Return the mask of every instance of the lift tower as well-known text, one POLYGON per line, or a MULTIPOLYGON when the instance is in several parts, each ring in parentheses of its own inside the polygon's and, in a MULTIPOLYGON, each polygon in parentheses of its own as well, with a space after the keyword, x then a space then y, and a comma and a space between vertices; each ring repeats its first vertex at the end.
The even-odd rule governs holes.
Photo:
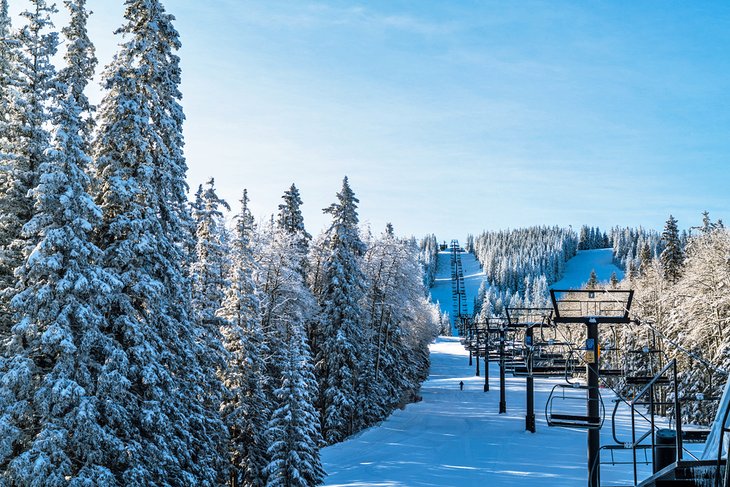
POLYGON ((527 308, 507 307, 506 312, 508 322, 507 326, 512 329, 520 329, 524 330, 524 342, 526 377, 526 431, 535 432, 534 394, 533 360, 534 360, 534 328, 548 323, 553 310, 550 308, 527 308))
POLYGON ((633 290, 625 290, 581 289, 583 290, 551 290, 550 293, 554 311, 553 320, 555 324, 583 324, 587 329, 587 337, 585 345, 585 354, 587 385, 587 401, 586 416, 572 415, 553 415, 554 421, 547 422, 554 426, 580 427, 588 430, 588 487, 600 487, 600 429, 602 422, 600 415, 599 368, 600 353, 599 340, 599 325, 608 324, 625 324, 630 322, 629 311, 633 297, 633 290))

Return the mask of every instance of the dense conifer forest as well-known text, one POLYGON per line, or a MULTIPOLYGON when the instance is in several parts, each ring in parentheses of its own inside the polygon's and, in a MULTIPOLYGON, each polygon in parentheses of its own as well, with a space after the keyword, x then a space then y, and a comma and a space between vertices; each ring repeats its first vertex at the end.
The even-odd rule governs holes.
POLYGON ((258 222, 252 217, 245 188, 229 227, 231 205, 218 196, 213 178, 199 186, 189 202, 183 146, 178 33, 160 1, 127 0, 120 49, 103 71, 104 98, 93 108, 84 93, 98 63, 85 26, 89 13, 84 0, 65 0, 71 21, 59 31, 53 24, 56 8, 44 0, 33 0, 19 27, 12 27, 6 0, 0 1, 0 281, 0 337, 2 344, 0 395, 0 483, 10 485, 162 485, 309 486, 323 482, 319 450, 385 418, 394 409, 416 399, 418 386, 428 373, 428 345, 437 332, 439 313, 428 300, 417 241, 398 237, 391 225, 375 236, 359 226, 357 198, 346 177, 325 212, 331 216, 330 228, 314 238, 306 231, 301 211, 303 200, 294 184, 283 192, 282 202, 270 220, 258 222), (51 59, 62 44, 64 65, 55 67, 51 59))

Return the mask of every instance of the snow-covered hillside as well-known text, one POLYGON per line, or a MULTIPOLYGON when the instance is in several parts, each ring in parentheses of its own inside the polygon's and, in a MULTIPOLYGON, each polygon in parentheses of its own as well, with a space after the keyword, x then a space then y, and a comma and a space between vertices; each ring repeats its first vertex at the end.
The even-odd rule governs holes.
MULTIPOLYGON (((620 281, 623 277, 624 272, 612 262, 612 249, 598 249, 592 250, 578 251, 576 255, 567 262, 563 277, 550 287, 558 289, 579 288, 588 281, 591 271, 595 270, 599 281, 604 283, 609 281, 611 275, 614 271, 620 281)), ((441 251, 438 256, 438 269, 434 285, 431 289, 432 301, 438 302, 442 311, 453 314, 451 274, 450 263, 451 251, 441 251)), ((469 313, 473 311, 474 299, 480 286, 486 277, 479 263, 473 254, 464 252, 461 256, 464 272, 466 293, 469 313)))
MULTIPOLYGON (((451 255, 451 251, 439 251, 438 258, 438 269, 435 281, 431 291, 432 302, 438 302, 442 311, 453 315, 451 271, 450 263, 451 255)), ((482 282, 485 280, 485 275, 482 270, 480 265, 473 254, 464 252, 461 255, 467 300, 468 312, 472 314, 474 305, 474 299, 482 282)))
POLYGON ((557 282, 550 286, 555 289, 569 289, 582 287, 589 279, 591 271, 595 270, 599 282, 603 283, 607 283, 614 271, 619 281, 623 278, 624 272, 613 263, 613 251, 609 248, 604 249, 586 250, 576 252, 578 253, 566 263, 565 271, 563 277, 557 282))

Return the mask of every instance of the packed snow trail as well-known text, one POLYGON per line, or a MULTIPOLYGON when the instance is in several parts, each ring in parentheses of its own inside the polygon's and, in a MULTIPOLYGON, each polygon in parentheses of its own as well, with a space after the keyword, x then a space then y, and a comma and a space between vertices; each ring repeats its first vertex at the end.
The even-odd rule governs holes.
MULTIPOLYGON (((585 487, 587 479, 586 431, 547 427, 544 409, 551 388, 564 380, 535 378, 536 433, 525 432, 525 377, 506 376, 507 414, 498 414, 499 393, 498 364, 490 363, 490 392, 483 392, 484 377, 474 377, 474 367, 468 366, 468 354, 457 338, 439 337, 431 347, 431 374, 421 389, 422 401, 395 412, 381 424, 366 430, 344 442, 322 449, 322 460, 328 476, 325 485, 333 487, 397 487, 476 486, 503 487, 518 486, 585 487), (464 391, 459 390, 459 381, 465 382, 464 391)), ((561 286, 576 287, 587 280, 593 267, 602 281, 611 274, 610 249, 597 251, 579 252, 577 263, 569 264, 561 286)), ((441 304, 446 311, 451 309, 451 284, 441 273, 449 273, 449 252, 442 252, 437 282, 433 289, 434 300, 444 300, 441 304)), ((631 466, 602 465, 601 470, 602 486, 632 484, 631 466)), ((472 299, 483 279, 478 263, 470 254, 462 254, 468 297, 472 299)), ((612 443, 610 415, 613 405, 610 390, 602 390, 608 416, 601 432, 601 445, 612 443)), ((627 408, 623 406, 616 421, 620 441, 629 441, 631 423, 627 408)), ((615 461, 629 461, 631 450, 615 452, 615 461)), ((650 466, 639 465, 639 479, 646 478, 650 473, 650 466)), ((585 403, 578 403, 573 413, 585 412, 585 403)), ((603 451, 602 460, 609 460, 610 453, 603 451)), ((637 435, 647 430, 641 427, 637 435)))
MULTIPOLYGON (((498 414, 499 388, 497 364, 490 363, 490 392, 483 392, 484 377, 474 377, 474 368, 468 366, 468 355, 457 338, 439 337, 431 347, 431 375, 421 388, 422 401, 395 412, 379 426, 375 426, 344 442, 322 449, 322 460, 328 475, 325 485, 346 487, 381 486, 535 486, 585 487, 587 476, 585 431, 548 427, 544 419, 543 409, 552 386, 563 380, 539 378, 535 380, 537 432, 533 434, 525 431, 525 379, 507 376, 507 414, 498 414), (465 382, 464 391, 459 390, 459 381, 465 382)), ((631 473, 628 467, 602 466, 602 485, 612 485, 612 479, 624 481, 613 485, 628 485, 631 473)), ((620 425, 622 437, 629 439, 630 423, 629 416, 622 411, 620 425)), ((610 421, 607 419, 602 435, 602 445, 610 441, 610 421)), ((629 452, 617 452, 616 460, 626 461, 631 457, 629 452)), ((641 466, 641 479, 649 474, 647 467, 641 466)), ((605 396, 607 407, 611 407, 610 398, 605 396)))

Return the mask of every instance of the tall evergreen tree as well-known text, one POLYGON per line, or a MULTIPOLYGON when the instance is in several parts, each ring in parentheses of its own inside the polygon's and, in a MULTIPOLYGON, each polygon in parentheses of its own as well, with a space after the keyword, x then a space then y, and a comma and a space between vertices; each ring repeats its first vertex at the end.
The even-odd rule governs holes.
POLYGON ((679 278, 681 274, 684 261, 684 252, 680 240, 679 231, 677 225, 677 221, 671 214, 665 225, 664 231, 662 233, 662 241, 665 247, 660 256, 660 260, 664 274, 665 279, 672 283, 676 282, 679 278))
POLYGON ((17 84, 17 66, 15 62, 15 41, 12 37, 12 29, 7 0, 0 0, 0 341, 9 334, 12 320, 9 289, 14 286, 15 279, 13 274, 14 268, 18 262, 13 260, 7 253, 11 243, 18 235, 14 212, 9 211, 13 205, 8 193, 11 188, 11 181, 10 174, 14 165, 14 140, 17 135, 14 126, 15 90, 13 89, 17 84), (8 294, 3 293, 8 288, 8 294))
POLYGON ((319 430, 319 418, 313 402, 317 389, 309 350, 303 329, 291 322, 286 322, 284 346, 279 349, 279 361, 281 365, 281 378, 275 391, 275 406, 269 426, 271 464, 267 468, 267 487, 308 487, 322 484, 325 475, 319 456, 319 445, 322 441, 319 430))
POLYGON ((227 283, 226 277, 228 265, 227 258, 229 251, 226 240, 223 209, 230 210, 228 203, 216 194, 214 181, 212 177, 206 184, 205 189, 201 184, 196 195, 196 202, 193 216, 196 223, 196 257, 191 270, 193 289, 192 306, 199 322, 212 333, 217 333, 218 325, 217 310, 221 307, 227 283))
POLYGON ((70 14, 70 23, 61 30, 68 41, 68 46, 64 58, 67 64, 59 73, 59 80, 66 90, 72 92, 66 96, 72 96, 78 106, 79 114, 79 129, 83 149, 87 154, 91 149, 91 141, 94 124, 93 115, 94 109, 85 93, 86 87, 93 77, 98 62, 95 53, 95 48, 88 36, 87 23, 90 13, 86 7, 86 0, 65 0, 63 2, 70 14))
POLYGON ((587 281, 586 286, 587 289, 593 289, 597 288, 598 284, 598 281, 596 273, 594 269, 593 269, 590 274, 589 280, 587 281))
POLYGON ((362 297, 364 277, 361 268, 361 259, 366 247, 359 237, 358 228, 357 199, 345 176, 336 203, 323 210, 332 216, 332 224, 328 232, 329 254, 324 264, 324 283, 319 300, 322 309, 317 337, 316 371, 320 384, 320 398, 319 405, 322 416, 322 431, 325 441, 331 444, 340 441, 355 431, 358 397, 358 374, 362 360, 362 323, 363 313, 359 303, 362 297))
POLYGON ((222 325, 223 343, 229 355, 228 366, 222 375, 227 391, 221 410, 222 415, 230 435, 229 452, 232 465, 231 482, 233 487, 264 485, 266 478, 265 470, 269 461, 267 432, 270 408, 264 389, 265 371, 264 355, 266 351, 261 326, 261 315, 260 302, 254 279, 256 265, 253 256, 253 218, 249 209, 247 192, 243 190, 241 213, 237 215, 234 235, 232 241, 232 262, 224 302, 218 314, 224 321, 222 325))
POLYGON ((646 275, 653 259, 651 250, 649 246, 648 242, 645 242, 640 251, 639 258, 640 262, 639 269, 639 274, 642 276, 646 275))
POLYGON ((32 219, 34 211, 34 200, 29 192, 38 185, 40 165, 46 160, 46 153, 50 147, 50 107, 57 75, 51 59, 57 51, 58 35, 52 29, 51 14, 56 12, 55 6, 47 4, 45 0, 31 0, 31 9, 20 14, 27 21, 16 36, 9 35, 10 22, 7 16, 7 4, 0 5, 0 28, 6 32, 2 44, 2 58, 3 82, 9 83, 1 88, 4 106, 2 135, 2 163, 4 167, 0 190, 0 287, 0 336, 5 336, 10 322, 10 302, 15 293, 13 271, 20 266, 34 243, 22 234, 22 227, 32 219))
POLYGON ((305 229, 303 217, 301 210, 302 201, 297 187, 293 183, 281 198, 285 201, 278 206, 279 211, 276 223, 290 234, 294 235, 298 235, 299 239, 297 243, 301 245, 300 250, 306 252, 308 244, 312 236, 308 234, 305 229))
POLYGON ((209 485, 222 483, 228 474, 224 451, 227 433, 218 413, 206 400, 206 389, 218 387, 209 383, 210 375, 202 366, 208 343, 195 340, 204 334, 191 317, 189 281, 185 267, 192 219, 187 204, 181 126, 184 117, 179 103, 180 61, 174 53, 180 45, 171 17, 158 0, 126 0, 125 23, 117 32, 125 35, 125 41, 102 77, 107 91, 99 110, 99 124, 95 150, 99 180, 97 200, 103 211, 103 221, 98 233, 105 267, 113 272, 122 283, 121 289, 109 297, 108 315, 111 334, 118 340, 123 354, 108 365, 119 378, 117 407, 125 412, 112 417, 113 425, 127 440, 127 451, 115 472, 120 483, 171 485, 209 485))
POLYGON ((25 237, 35 243, 34 250, 18 270, 19 287, 13 302, 20 320, 13 330, 13 337, 8 350, 13 356, 1 382, 5 393, 2 398, 0 464, 5 480, 14 485, 114 485, 113 467, 115 455, 124 450, 124 444, 108 426, 104 413, 112 396, 107 392, 114 387, 102 373, 115 348, 114 340, 104 334, 103 301, 115 284, 111 276, 96 264, 102 252, 90 242, 90 230, 100 220, 100 212, 87 192, 89 181, 84 171, 90 161, 85 151, 88 147, 82 116, 84 109, 76 100, 88 81, 87 74, 76 71, 77 64, 91 61, 86 56, 70 56, 80 32, 85 31, 86 12, 82 2, 65 33, 69 40, 67 76, 57 84, 60 104, 52 113, 56 128, 52 148, 39 168, 39 184, 32 192, 35 214, 23 230, 25 237))

